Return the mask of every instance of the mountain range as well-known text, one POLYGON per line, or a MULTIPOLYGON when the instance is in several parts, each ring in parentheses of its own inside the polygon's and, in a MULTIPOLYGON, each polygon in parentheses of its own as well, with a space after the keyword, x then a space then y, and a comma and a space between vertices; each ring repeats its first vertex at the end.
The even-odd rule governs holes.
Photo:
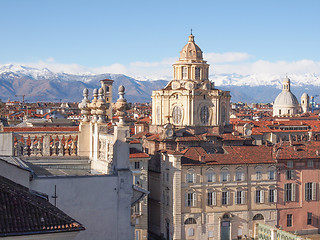
MULTIPOLYGON (((91 99, 93 89, 100 87, 100 80, 105 79, 110 79, 114 80, 113 89, 113 100, 118 99, 117 90, 120 85, 124 85, 126 89, 126 99, 130 102, 150 102, 152 90, 158 90, 164 87, 168 82, 169 78, 160 80, 138 80, 134 77, 130 77, 122 74, 94 74, 90 73, 76 74, 54 72, 46 68, 40 69, 19 65, 8 64, 4 65, 0 65, 0 99, 5 102, 9 98, 12 100, 21 100, 22 95, 25 95, 25 101, 29 102, 42 101, 48 101, 79 102, 82 98, 82 90, 88 87, 91 99)), ((215 74, 209 77, 214 82, 217 88, 230 91, 232 96, 231 102, 272 102, 281 90, 283 76, 260 74, 251 75, 227 74, 215 74)), ((315 95, 320 93, 320 77, 315 74, 309 74, 305 75, 294 75, 290 76, 291 82, 291 90, 299 100, 303 92, 306 92, 310 95, 315 95)))

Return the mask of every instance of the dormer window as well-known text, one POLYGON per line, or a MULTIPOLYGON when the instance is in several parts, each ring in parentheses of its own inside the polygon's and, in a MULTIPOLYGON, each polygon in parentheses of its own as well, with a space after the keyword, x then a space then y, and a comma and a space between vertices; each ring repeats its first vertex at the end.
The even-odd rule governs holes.
POLYGON ((194 55, 193 54, 192 50, 190 50, 189 53, 190 56, 194 55))

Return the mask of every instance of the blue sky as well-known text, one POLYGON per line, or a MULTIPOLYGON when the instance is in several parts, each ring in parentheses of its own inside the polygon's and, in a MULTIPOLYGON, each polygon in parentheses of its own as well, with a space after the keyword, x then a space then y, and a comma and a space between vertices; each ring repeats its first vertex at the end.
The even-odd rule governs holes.
POLYGON ((178 1, 138 1, 58 0, 0 0, 1 10, 0 64, 17 63, 42 67, 48 66, 60 71, 72 72, 83 71, 125 73, 133 75, 169 74, 172 64, 179 55, 179 52, 185 44, 192 27, 196 42, 207 56, 208 63, 212 65, 216 64, 219 72, 232 72, 232 67, 241 74, 252 73, 254 64, 265 63, 270 67, 262 67, 261 71, 272 71, 281 74, 279 67, 274 68, 279 62, 287 66, 283 71, 292 71, 301 60, 306 66, 300 72, 314 72, 319 68, 320 56, 319 44, 320 40, 320 1, 316 0, 244 0, 178 1))

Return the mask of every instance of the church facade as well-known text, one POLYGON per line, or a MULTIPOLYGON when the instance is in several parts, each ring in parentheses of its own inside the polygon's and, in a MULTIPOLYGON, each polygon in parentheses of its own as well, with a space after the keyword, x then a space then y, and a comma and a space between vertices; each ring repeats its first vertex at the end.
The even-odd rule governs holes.
POLYGON ((165 88, 157 91, 153 91, 152 96, 152 123, 154 132, 158 131, 159 126, 163 126, 170 123, 177 128, 189 127, 194 128, 212 127, 217 131, 222 127, 229 124, 229 110, 231 96, 229 91, 223 91, 215 88, 214 83, 209 80, 209 65, 203 58, 203 52, 195 42, 192 33, 189 37, 188 42, 181 51, 179 60, 173 66, 173 80, 169 82, 165 88))

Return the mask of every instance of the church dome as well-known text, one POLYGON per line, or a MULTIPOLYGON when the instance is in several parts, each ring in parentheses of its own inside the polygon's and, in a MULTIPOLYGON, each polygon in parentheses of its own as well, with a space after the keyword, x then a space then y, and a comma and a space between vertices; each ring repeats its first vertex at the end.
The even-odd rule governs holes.
POLYGON ((188 42, 183 48, 180 52, 180 60, 203 60, 202 51, 198 45, 196 43, 195 45, 194 36, 192 35, 193 34, 189 35, 189 39, 188 42))
POLYGON ((295 107, 299 105, 299 103, 295 95, 293 94, 289 91, 282 91, 276 98, 274 102, 274 105, 280 106, 295 107))
POLYGON ((297 114, 299 111, 299 103, 295 95, 291 92, 290 87, 290 80, 287 76, 283 81, 283 86, 282 91, 276 98, 274 102, 273 109, 273 116, 285 116, 289 115, 290 116, 297 114))

